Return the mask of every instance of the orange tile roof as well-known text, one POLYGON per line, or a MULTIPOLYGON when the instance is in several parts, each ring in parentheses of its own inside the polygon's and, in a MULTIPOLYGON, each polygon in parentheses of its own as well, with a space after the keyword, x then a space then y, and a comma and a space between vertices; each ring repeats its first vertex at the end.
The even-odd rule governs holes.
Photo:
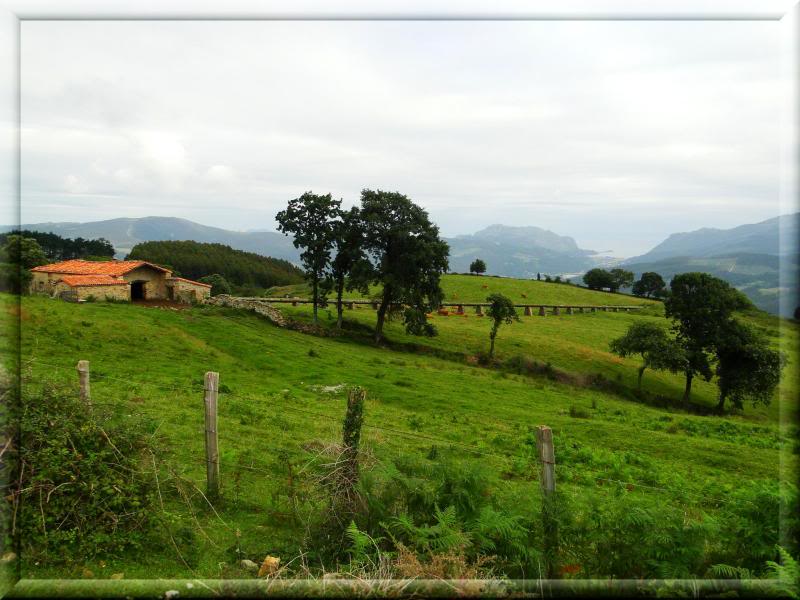
POLYGON ((129 283, 121 279, 115 278, 109 275, 66 275, 59 280, 73 287, 95 286, 114 285, 129 285, 129 283))
POLYGON ((76 259, 54 263, 33 268, 31 271, 37 272, 70 274, 73 275, 99 275, 120 276, 144 265, 146 265, 161 271, 168 272, 168 270, 148 262, 135 260, 131 261, 88 261, 76 259))
POLYGON ((180 277, 172 276, 167 280, 177 280, 187 282, 192 284, 210 288, 212 287, 212 285, 203 283, 196 281, 180 277))

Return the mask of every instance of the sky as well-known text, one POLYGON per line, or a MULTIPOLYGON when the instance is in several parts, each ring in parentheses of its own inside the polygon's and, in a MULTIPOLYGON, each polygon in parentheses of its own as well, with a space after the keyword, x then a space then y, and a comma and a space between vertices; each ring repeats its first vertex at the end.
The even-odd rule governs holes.
POLYGON ((22 222, 89 221, 119 217, 174 216, 229 229, 275 230, 274 214, 302 192, 331 193, 349 206, 357 202, 362 188, 399 191, 426 208, 445 236, 469 234, 491 224, 533 225, 574 237, 581 247, 626 257, 644 253, 672 233, 707 227, 727 228, 779 215, 781 112, 787 87, 777 22, 641 21, 626 22, 280 21, 23 21, 21 25, 22 222))

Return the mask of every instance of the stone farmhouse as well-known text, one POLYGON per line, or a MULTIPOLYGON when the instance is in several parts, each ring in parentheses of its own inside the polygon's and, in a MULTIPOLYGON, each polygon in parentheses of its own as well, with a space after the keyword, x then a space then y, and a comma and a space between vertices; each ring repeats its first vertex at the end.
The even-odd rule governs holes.
POLYGON ((72 301, 83 301, 92 298, 96 300, 104 300, 108 299, 133 301, 150 300, 166 300, 190 303, 205 301, 210 295, 211 285, 173 276, 170 270, 145 261, 135 260, 119 261, 115 260, 107 261, 68 260, 32 268, 31 292, 44 294, 72 301))

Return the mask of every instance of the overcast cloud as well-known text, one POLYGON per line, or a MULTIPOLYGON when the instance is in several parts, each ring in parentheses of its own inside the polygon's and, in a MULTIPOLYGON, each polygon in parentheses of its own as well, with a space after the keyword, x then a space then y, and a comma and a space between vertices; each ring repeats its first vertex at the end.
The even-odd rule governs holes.
POLYGON ((628 256, 646 251, 669 234, 705 226, 730 227, 779 215, 780 110, 786 83, 781 77, 778 22, 26 22, 22 23, 22 221, 94 221, 123 216, 178 216, 229 229, 275 229, 274 214, 303 191, 330 192, 352 205, 364 187, 401 191, 425 207, 447 236, 471 232, 493 223, 540 226, 575 238, 582 247, 628 256))

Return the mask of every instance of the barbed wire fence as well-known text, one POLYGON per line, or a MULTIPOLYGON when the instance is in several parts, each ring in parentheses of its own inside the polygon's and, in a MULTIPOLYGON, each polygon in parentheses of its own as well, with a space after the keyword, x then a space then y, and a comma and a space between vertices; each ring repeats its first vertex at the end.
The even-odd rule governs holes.
MULTIPOLYGON (((161 485, 169 481, 183 484, 174 486, 189 509, 190 516, 203 536, 213 545, 217 545, 201 524, 193 507, 193 500, 200 498, 224 529, 238 541, 244 536, 264 532, 256 527, 242 529, 227 522, 220 514, 215 504, 224 490, 221 473, 239 480, 243 471, 260 478, 281 476, 276 460, 269 461, 254 457, 251 449, 237 454, 242 442, 241 429, 258 429, 257 425, 238 427, 229 422, 238 416, 230 410, 238 405, 267 407, 295 426, 304 427, 311 420, 329 423, 331 433, 337 432, 345 420, 345 415, 338 416, 300 406, 279 395, 268 397, 235 393, 220 383, 219 373, 207 372, 201 385, 200 379, 184 382, 131 381, 127 378, 109 375, 102 371, 92 374, 89 361, 82 360, 73 368, 45 362, 32 358, 25 362, 24 369, 31 370, 35 364, 77 378, 80 398, 92 409, 109 409, 115 417, 155 417, 144 406, 135 410, 119 401, 96 400, 91 393, 92 376, 98 382, 109 381, 125 385, 128 391, 156 390, 176 399, 178 395, 203 397, 203 412, 199 403, 194 405, 198 413, 204 412, 202 424, 198 421, 204 437, 205 457, 188 458, 182 455, 178 465, 171 459, 151 454, 153 469, 161 497, 161 485), (205 467, 205 481, 194 472, 189 476, 178 469, 188 467, 205 467), (234 433, 219 427, 219 407, 234 433), (235 461, 226 456, 228 448, 234 449, 235 461), (169 479, 158 479, 159 472, 167 473, 169 479)), ((535 428, 536 450, 530 449, 528 453, 491 451, 484 447, 417 431, 409 431, 375 419, 371 414, 370 421, 361 423, 364 430, 394 439, 401 438, 456 451, 463 456, 495 460, 512 467, 523 465, 530 469, 526 479, 539 483, 543 509, 542 516, 544 529, 553 528, 552 514, 544 508, 556 488, 555 455, 552 432, 548 426, 535 428)), ((643 483, 629 478, 625 480, 607 476, 603 470, 593 470, 584 465, 579 466, 584 480, 593 479, 597 487, 662 494, 683 507, 689 506, 684 499, 691 498, 701 505, 716 505, 733 500, 643 483)), ((290 465, 290 478, 297 478, 311 470, 321 468, 330 473, 340 467, 347 448, 323 443, 320 447, 302 448, 312 455, 301 464, 290 465)), ((360 456, 367 457, 366 463, 388 469, 391 464, 376 457, 371 445, 361 448, 360 456)), ((493 416, 491 420, 516 427, 519 421, 493 416)), ((157 419, 153 437, 160 430, 167 418, 157 419)), ((559 469, 568 473, 577 467, 562 464, 559 469)), ((434 481, 423 474, 414 474, 415 478, 434 481)), ((173 540, 173 545, 184 563, 188 565, 173 540)), ((486 416, 478 411, 464 409, 477 415, 486 416)), ((554 573, 555 565, 550 565, 550 574, 554 573)), ((500 433, 495 427, 489 433, 500 433)))

